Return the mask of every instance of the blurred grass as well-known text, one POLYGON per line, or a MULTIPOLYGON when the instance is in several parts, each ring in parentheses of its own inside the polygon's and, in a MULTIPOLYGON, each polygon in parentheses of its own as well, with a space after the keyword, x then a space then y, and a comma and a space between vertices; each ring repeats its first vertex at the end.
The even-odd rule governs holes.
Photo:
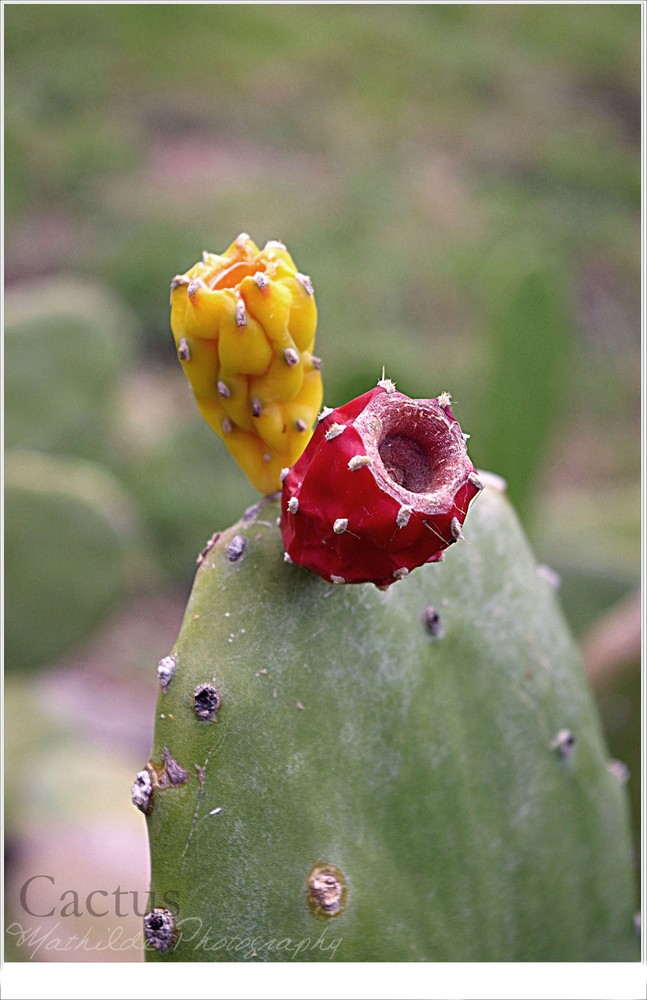
POLYGON ((5 6, 5 278, 23 338, 6 362, 7 444, 95 462, 117 480, 138 512, 153 550, 148 587, 190 587, 195 557, 210 534, 233 520, 256 495, 200 420, 176 361, 168 324, 168 284, 206 249, 223 250, 242 229, 258 242, 282 238, 314 282, 320 318, 316 351, 324 358, 325 403, 335 406, 373 385, 383 366, 401 390, 415 397, 451 391, 476 464, 503 474, 538 553, 562 575, 563 604, 576 634, 582 635, 604 610, 635 588, 639 578, 640 356, 640 6, 620 5, 43 5, 5 6), (124 353, 101 356, 106 316, 121 315, 124 353), (45 291, 57 287, 69 319, 50 319, 45 291), (99 308, 83 348, 88 295, 111 300, 99 308), (95 412, 88 377, 102 385, 95 412), (36 362, 19 353, 29 339, 36 362))

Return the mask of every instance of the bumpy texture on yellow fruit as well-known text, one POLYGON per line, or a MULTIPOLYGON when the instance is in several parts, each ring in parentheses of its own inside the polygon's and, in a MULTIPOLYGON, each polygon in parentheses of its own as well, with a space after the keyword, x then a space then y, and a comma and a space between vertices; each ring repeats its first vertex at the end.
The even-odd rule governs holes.
POLYGON ((277 241, 268 242, 261 251, 247 235, 242 233, 222 255, 205 252, 202 260, 171 282, 171 325, 180 362, 191 385, 200 413, 225 443, 254 486, 264 495, 280 489, 280 471, 295 464, 309 441, 323 400, 319 360, 313 354, 317 312, 310 278, 299 272, 286 248, 277 241))

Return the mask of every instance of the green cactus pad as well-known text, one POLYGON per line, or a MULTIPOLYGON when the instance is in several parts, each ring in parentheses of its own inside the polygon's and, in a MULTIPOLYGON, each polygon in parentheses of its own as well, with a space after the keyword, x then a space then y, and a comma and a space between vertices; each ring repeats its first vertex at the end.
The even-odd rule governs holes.
POLYGON ((112 475, 95 463, 67 456, 54 456, 21 449, 9 449, 5 461, 5 559, 6 586, 5 619, 5 661, 8 670, 21 670, 49 663, 70 650, 74 644, 87 638, 140 578, 147 564, 141 526, 131 500, 112 475))
POLYGON ((421 567, 383 593, 369 585, 336 587, 284 560, 275 502, 265 502, 217 538, 203 556, 180 634, 163 673, 149 774, 152 787, 148 824, 152 855, 151 910, 145 921, 148 957, 162 961, 637 961, 639 949, 634 929, 634 881, 624 788, 611 771, 590 691, 550 583, 538 570, 510 505, 490 484, 467 517, 464 540, 452 547, 443 563, 421 567), (196 687, 207 684, 217 690, 210 722, 194 708, 196 687))
POLYGON ((116 397, 121 380, 128 371, 135 350, 136 324, 131 313, 107 289, 76 277, 34 280, 7 293, 5 341, 6 378, 5 383, 5 442, 8 447, 25 447, 45 452, 68 454, 95 460, 112 461, 117 410, 116 397))

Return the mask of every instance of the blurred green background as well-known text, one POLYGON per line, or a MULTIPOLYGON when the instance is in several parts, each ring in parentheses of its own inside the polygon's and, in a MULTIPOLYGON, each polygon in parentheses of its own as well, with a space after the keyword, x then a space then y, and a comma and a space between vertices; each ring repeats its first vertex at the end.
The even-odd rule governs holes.
POLYGON ((5 6, 5 518, 8 921, 46 928, 59 917, 61 893, 78 891, 80 911, 63 914, 62 938, 89 933, 96 946, 38 947, 10 927, 7 956, 19 960, 138 960, 138 942, 100 949, 110 926, 138 934, 137 899, 97 920, 83 903, 90 889, 139 891, 141 911, 148 882, 144 819, 130 806, 129 784, 148 756, 157 686, 154 667, 175 640, 199 551, 209 536, 235 519, 256 496, 217 438, 202 424, 176 359, 168 324, 168 283, 207 250, 222 251, 244 229, 259 243, 280 238, 313 281, 319 310, 317 352, 324 360, 325 403, 334 406, 373 386, 383 370, 411 397, 451 392, 476 465, 502 474, 539 557, 560 576, 563 607, 582 645, 613 755, 626 763, 638 844, 640 777, 640 5, 43 5, 5 6), (24 915, 18 889, 35 873, 54 877, 31 884, 41 921, 24 915))

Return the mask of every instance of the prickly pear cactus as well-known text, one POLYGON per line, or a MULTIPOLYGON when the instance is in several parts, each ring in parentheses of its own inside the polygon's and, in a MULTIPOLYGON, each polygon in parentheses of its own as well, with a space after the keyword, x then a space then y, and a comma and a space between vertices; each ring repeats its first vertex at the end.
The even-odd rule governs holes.
POLYGON ((107 290, 83 279, 77 274, 72 278, 37 279, 31 276, 25 285, 13 287, 6 296, 5 357, 5 443, 7 447, 20 447, 51 454, 76 456, 114 466, 114 429, 118 394, 136 346, 136 323, 129 311, 107 290))
POLYGON ((126 595, 144 572, 153 573, 146 554, 145 536, 130 497, 111 474, 96 463, 75 457, 50 455, 14 447, 5 452, 5 535, 4 562, 7 584, 4 625, 5 661, 7 669, 21 672, 50 663, 87 638, 126 595))
POLYGON ((495 481, 489 480, 470 510, 462 539, 442 562, 422 566, 383 592, 371 585, 337 586, 284 559, 277 501, 266 499, 205 547, 178 641, 159 664, 160 689, 152 757, 133 785, 133 800, 147 815, 152 864, 150 909, 144 920, 148 958, 160 961, 621 961, 637 959, 632 868, 624 791, 608 761, 592 699, 550 583, 537 567, 512 510, 495 481))

